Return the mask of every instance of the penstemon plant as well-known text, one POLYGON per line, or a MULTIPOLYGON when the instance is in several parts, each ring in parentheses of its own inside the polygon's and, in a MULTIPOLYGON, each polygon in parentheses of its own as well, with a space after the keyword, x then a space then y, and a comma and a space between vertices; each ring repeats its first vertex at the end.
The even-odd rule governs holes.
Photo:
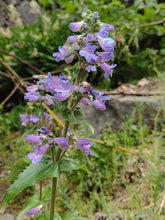
POLYGON ((48 177, 52 177, 52 182, 51 197, 49 207, 50 210, 47 210, 48 205, 42 199, 42 195, 40 191, 40 200, 27 207, 30 209, 27 214, 39 220, 37 213, 42 216, 41 219, 48 219, 52 220, 60 218, 55 218, 55 205, 57 185, 57 181, 61 173, 82 168, 83 166, 80 162, 68 157, 67 151, 75 147, 83 151, 86 156, 92 155, 91 146, 93 145, 88 138, 78 136, 71 131, 71 123, 76 120, 80 120, 81 114, 80 109, 76 106, 80 102, 87 106, 92 105, 96 108, 102 111, 106 109, 105 102, 111 98, 104 96, 105 92, 96 91, 86 80, 88 74, 100 67, 105 72, 103 77, 112 77, 113 69, 116 65, 106 63, 114 57, 114 52, 115 41, 109 37, 109 32, 113 31, 114 27, 112 25, 100 22, 98 12, 92 12, 88 9, 82 13, 82 20, 78 22, 69 23, 69 27, 72 32, 80 33, 68 37, 65 45, 58 48, 59 52, 52 53, 56 61, 65 60, 66 63, 71 63, 78 58, 79 67, 70 76, 60 73, 58 77, 54 77, 49 72, 47 76, 41 75, 42 76, 34 75, 33 77, 36 83, 34 85, 27 87, 27 91, 24 98, 30 102, 33 113, 27 114, 21 114, 20 117, 23 127, 27 124, 34 123, 35 130, 33 134, 28 134, 26 138, 33 146, 34 151, 27 155, 32 162, 9 188, 3 198, 2 205, 6 204, 20 192, 24 190, 26 187, 34 185, 48 177), (52 115, 54 116, 59 127, 57 131, 49 129, 46 125, 53 119, 52 115), (65 122, 64 124, 53 114, 51 109, 61 114, 65 122), (43 106, 49 106, 50 114, 44 112, 43 106))

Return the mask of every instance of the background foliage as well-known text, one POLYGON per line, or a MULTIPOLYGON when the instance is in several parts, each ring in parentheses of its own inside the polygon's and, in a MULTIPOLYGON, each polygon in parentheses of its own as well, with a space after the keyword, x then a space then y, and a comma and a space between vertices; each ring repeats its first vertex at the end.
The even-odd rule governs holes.
MULTIPOLYGON (((81 13, 85 8, 89 8, 93 11, 98 11, 101 19, 103 22, 113 24, 116 28, 110 35, 116 40, 117 44, 115 51, 115 58, 114 63, 117 63, 118 67, 114 71, 113 78, 111 79, 105 80, 100 70, 94 74, 89 75, 89 81, 93 83, 95 86, 108 89, 116 87, 119 82, 134 82, 143 77, 150 77, 160 75, 164 73, 165 53, 165 30, 162 19, 164 19, 165 5, 162 1, 153 0, 147 1, 140 0, 132 1, 120 1, 114 0, 110 1, 98 0, 87 1, 67 0, 69 1, 62 0, 58 1, 54 0, 40 0, 39 2, 42 7, 42 12, 39 16, 39 22, 28 26, 23 26, 0 30, 0 48, 13 53, 18 56, 37 67, 46 73, 55 70, 64 68, 64 62, 56 63, 52 57, 52 53, 58 50, 58 45, 63 45, 67 38, 71 34, 68 28, 69 22, 79 20, 81 17, 81 13), (154 23, 150 26, 150 22, 156 22, 160 20, 160 24, 154 23)), ((9 65, 22 77, 30 76, 37 73, 35 71, 15 59, 0 53, 0 55, 5 61, 9 65)), ((8 94, 7 88, 12 88, 12 84, 8 79, 4 79, 4 77, 0 76, 0 85, 1 102, 4 98, 4 94, 8 94)), ((4 70, 1 64, 0 69, 4 70)), ((69 71, 66 67, 64 71, 69 71)), ((19 94, 16 100, 18 100, 19 94)))

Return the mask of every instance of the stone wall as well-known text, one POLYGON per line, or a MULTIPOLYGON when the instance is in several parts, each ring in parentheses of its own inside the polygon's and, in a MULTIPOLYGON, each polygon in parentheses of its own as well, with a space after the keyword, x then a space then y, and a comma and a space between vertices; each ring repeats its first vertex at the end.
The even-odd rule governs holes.
POLYGON ((28 25, 34 23, 38 21, 38 13, 41 14, 41 12, 39 4, 34 0, 1 0, 0 3, 0 27, 11 27, 18 26, 24 24, 28 25))
MULTIPOLYGON (((110 95, 111 100, 106 102, 106 110, 104 111, 100 111, 95 108, 96 107, 90 106, 84 106, 82 103, 80 106, 82 110, 83 114, 83 119, 89 122, 94 126, 95 132, 94 137, 100 138, 103 130, 107 127, 107 123, 111 124, 113 129, 118 129, 121 125, 125 118, 131 117, 133 111, 140 111, 143 116, 143 119, 146 124, 152 128, 154 127, 154 120, 157 114, 159 113, 158 118, 158 126, 162 126, 160 125, 163 124, 163 118, 160 118, 164 110, 165 113, 165 96, 148 96, 124 95, 120 94, 122 95, 110 95)), ((136 118, 136 113, 135 116, 136 118)))

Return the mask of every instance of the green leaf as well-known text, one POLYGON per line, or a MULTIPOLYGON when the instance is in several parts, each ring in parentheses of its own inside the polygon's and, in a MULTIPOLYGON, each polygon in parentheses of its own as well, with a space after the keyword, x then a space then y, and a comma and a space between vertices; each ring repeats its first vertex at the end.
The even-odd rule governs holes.
POLYGON ((139 213, 141 214, 137 214, 135 217, 138 219, 144 218, 150 216, 152 214, 148 213, 139 213))
POLYGON ((51 191, 51 187, 49 186, 47 186, 43 188, 42 191, 42 200, 40 200, 40 192, 37 192, 34 196, 29 198, 26 205, 21 211, 17 217, 18 219, 27 213, 29 210, 34 208, 42 204, 42 205, 45 204, 45 205, 47 204, 47 200, 50 195, 51 191))
POLYGON ((69 220, 73 217, 77 217, 78 215, 78 211, 69 211, 67 212, 62 215, 61 214, 62 220, 69 220))
POLYGON ((52 162, 52 160, 50 157, 46 156, 42 158, 42 160, 35 164, 32 164, 25 169, 24 172, 22 172, 16 181, 10 186, 5 195, 2 201, 1 205, 3 205, 7 203, 12 199, 19 193, 25 189, 26 187, 34 185, 39 182, 43 179, 49 177, 58 177, 59 175, 59 167, 58 163, 52 162))
MULTIPOLYGON (((47 212, 43 213, 42 214, 35 217, 34 220, 44 220, 46 216, 46 219, 50 219, 50 214, 47 212)), ((54 220, 58 220, 62 218, 56 213, 55 212, 54 220)))
POLYGON ((60 171, 70 171, 79 169, 83 167, 85 166, 83 165, 78 161, 75 160, 71 158, 63 158, 59 163, 60 171))
POLYGON ((61 113, 64 119, 71 121, 77 121, 82 119, 82 114, 80 110, 78 109, 80 108, 74 108, 73 110, 67 109, 69 108, 65 108, 61 110, 61 113))
POLYGON ((82 123, 87 126, 91 129, 92 134, 94 134, 94 128, 89 122, 84 120, 85 121, 80 121, 78 122, 82 123))

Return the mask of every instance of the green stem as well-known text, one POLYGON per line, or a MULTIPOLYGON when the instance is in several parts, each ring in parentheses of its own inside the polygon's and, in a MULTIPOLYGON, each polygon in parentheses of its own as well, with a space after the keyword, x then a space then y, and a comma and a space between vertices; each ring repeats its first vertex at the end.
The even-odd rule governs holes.
POLYGON ((53 177, 52 180, 52 185, 51 200, 50 215, 50 220, 54 220, 55 205, 56 194, 57 184, 57 177, 53 177))
MULTIPOLYGON (((56 196, 57 186, 57 177, 53 177, 52 180, 52 186, 51 199, 50 216, 50 220, 53 220, 54 219, 55 205, 56 196)), ((70 121, 68 120, 66 120, 65 123, 63 132, 62 137, 66 137, 68 128, 69 128, 70 121)), ((84 68, 83 66, 82 68, 81 68, 76 81, 75 85, 78 85, 81 79, 84 68)), ((62 159, 62 158, 64 154, 64 152, 61 157, 60 157, 62 150, 59 148, 54 161, 56 162, 60 159, 58 158, 62 159)), ((74 98, 72 94, 68 107, 70 109, 71 109, 74 101, 74 98)))
POLYGON ((80 71, 77 78, 75 85, 78 85, 79 84, 83 73, 84 67, 85 66, 81 67, 80 71))

